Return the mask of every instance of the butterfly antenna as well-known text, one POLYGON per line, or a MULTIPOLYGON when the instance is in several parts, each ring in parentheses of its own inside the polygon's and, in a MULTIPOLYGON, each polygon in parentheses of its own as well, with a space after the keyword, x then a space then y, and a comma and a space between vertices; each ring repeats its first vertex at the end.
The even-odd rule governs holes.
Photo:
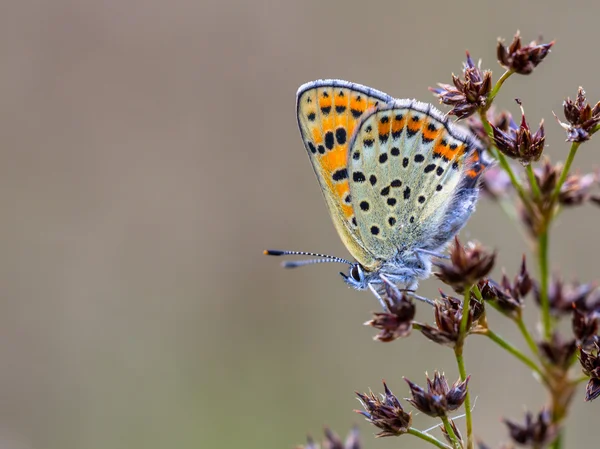
POLYGON ((285 268, 295 268, 303 266, 316 264, 323 263, 334 263, 339 262, 338 260, 324 259, 307 259, 309 260, 290 261, 286 261, 281 264, 285 268))
POLYGON ((263 255, 278 256, 297 255, 315 257, 319 257, 323 259, 315 259, 296 261, 287 261, 282 264, 286 268, 294 268, 306 265, 321 263, 341 263, 349 265, 353 263, 345 259, 333 256, 316 253, 299 251, 266 250, 264 250, 263 255))

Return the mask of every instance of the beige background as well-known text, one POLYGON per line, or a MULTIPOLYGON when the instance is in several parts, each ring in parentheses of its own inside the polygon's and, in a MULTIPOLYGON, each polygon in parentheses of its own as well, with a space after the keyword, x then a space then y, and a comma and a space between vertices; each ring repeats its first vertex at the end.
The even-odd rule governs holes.
MULTIPOLYGON (((460 70, 466 47, 499 75, 495 59, 495 39, 521 29, 527 41, 539 34, 558 40, 554 51, 535 76, 511 78, 499 102, 516 112, 512 98, 522 97, 531 122, 547 118, 549 155, 563 159, 568 148, 551 114, 581 83, 592 99, 600 99, 596 31, 600 4, 596 1, 559 2, 319 1, 288 2, 146 1, 4 0, 0 5, 0 299, 0 447, 9 449, 206 448, 288 448, 303 441, 306 431, 319 436, 324 423, 344 434, 352 423, 360 423, 366 448, 426 447, 411 439, 372 441, 373 430, 354 414, 353 390, 379 389, 383 377, 401 398, 408 394, 401 375, 422 383, 425 371, 444 370, 452 380, 458 375, 451 353, 417 336, 388 345, 372 342, 373 331, 360 325, 377 306, 368 293, 349 291, 339 279, 337 265, 286 271, 260 253, 266 247, 311 250, 347 256, 331 224, 296 128, 293 97, 299 84, 322 77, 337 77, 370 85, 395 96, 433 101, 426 88, 460 70)), ((477 399, 475 418, 476 433, 493 444, 505 438, 501 415, 521 419, 525 406, 537 411, 545 396, 523 367, 485 341, 474 337, 467 347, 467 365, 477 399)), ((586 281, 596 277, 598 210, 590 206, 563 215, 552 239, 552 267, 586 281)), ((514 225, 491 203, 483 201, 463 234, 499 250, 498 274, 504 265, 511 274, 526 246, 514 225)), ((580 390, 567 436, 569 447, 585 447, 585 441, 598 441, 598 404, 584 404, 580 390)), ((583 147, 575 166, 589 170, 600 161, 597 141, 583 147)), ((492 313, 491 324, 522 347, 515 329, 492 313)), ((433 296, 440 284, 433 280, 422 283, 422 294, 433 296)), ((426 429, 433 421, 417 415, 416 426, 426 429)), ((431 312, 420 305, 419 318, 431 320, 431 312)))

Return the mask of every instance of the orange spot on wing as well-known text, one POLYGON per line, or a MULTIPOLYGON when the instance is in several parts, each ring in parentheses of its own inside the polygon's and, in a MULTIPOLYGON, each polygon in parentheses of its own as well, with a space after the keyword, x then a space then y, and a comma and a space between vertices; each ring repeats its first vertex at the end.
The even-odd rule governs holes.
POLYGON ((351 109, 360 110, 361 112, 365 110, 366 109, 366 105, 364 97, 353 97, 350 102, 350 105, 351 109))
POLYGON ((391 127, 393 133, 395 133, 399 132, 404 128, 405 124, 405 119, 403 115, 403 118, 400 120, 396 120, 394 116, 391 127))
POLYGON ((319 106, 320 108, 324 108, 331 107, 332 103, 332 101, 330 97, 321 97, 319 100, 319 106))
POLYGON ((452 160, 461 156, 464 152, 464 145, 457 146, 453 149, 448 145, 443 145, 440 141, 435 148, 433 152, 443 157, 448 160, 452 160))
POLYGON ((423 129, 423 136, 427 139, 431 140, 435 140, 439 135, 440 134, 440 130, 439 128, 434 130, 433 131, 428 128, 429 124, 430 123, 425 123, 423 129))
POLYGON ((347 99, 345 96, 341 97, 339 95, 335 97, 335 105, 336 107, 347 106, 347 99))
POLYGON ((407 127, 410 132, 412 133, 416 133, 420 131, 421 129, 421 124, 422 124, 421 120, 417 121, 410 120, 408 123, 407 127))
POLYGON ((391 132, 390 131, 391 124, 389 120, 385 123, 381 123, 381 120, 379 123, 378 127, 378 131, 379 135, 387 135, 391 132))

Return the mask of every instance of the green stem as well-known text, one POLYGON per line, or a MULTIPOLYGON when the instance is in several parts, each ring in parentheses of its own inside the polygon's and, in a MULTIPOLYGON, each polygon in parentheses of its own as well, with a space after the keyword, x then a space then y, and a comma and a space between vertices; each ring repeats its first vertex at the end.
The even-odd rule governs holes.
POLYGON ((526 167, 527 174, 529 179, 529 181, 533 194, 533 196, 535 200, 539 200, 541 198, 541 194, 537 180, 536 180, 534 172, 532 167, 530 163, 526 167))
POLYGON ((447 416, 442 416, 440 417, 444 425, 444 427, 447 433, 452 441, 455 448, 457 449, 461 449, 462 445, 459 440, 453 429, 451 424, 447 416))
POLYGON ((504 82, 515 72, 509 69, 500 77, 492 89, 488 97, 486 107, 485 106, 486 111, 488 110, 504 82))
POLYGON ((554 449, 561 449, 562 447, 563 435, 564 437, 564 431, 562 430, 560 430, 557 437, 556 438, 552 444, 551 448, 554 449))
POLYGON ((546 385, 548 385, 548 380, 546 376, 536 364, 536 363, 508 342, 498 335, 489 329, 487 329, 484 333, 480 334, 488 337, 497 344, 522 362, 535 372, 546 385))
POLYGON ((577 152, 579 145, 580 147, 580 142, 572 142, 568 157, 566 161, 565 165, 561 173, 560 177, 552 194, 552 201, 554 201, 558 198, 561 189, 566 179, 573 161, 577 152))
MULTIPOLYGON (((469 309, 471 297, 471 287, 465 289, 463 304, 462 314, 459 331, 459 337, 455 349, 455 354, 459 370, 461 381, 465 381, 467 377, 463 353, 464 344, 467 334, 467 329, 469 314, 469 309)), ((464 403, 466 420, 467 434, 467 449, 474 449, 473 441, 472 420, 470 398, 470 392, 467 385, 467 389, 464 403)))
POLYGON ((537 346, 525 324, 521 316, 514 319, 516 324, 528 345, 533 354, 539 357, 539 351, 537 346))
POLYGON ((543 330, 545 339, 550 340, 552 333, 552 322, 551 318, 548 291, 549 276, 548 269, 548 236, 547 229, 545 229, 538 235, 538 257, 540 273, 540 299, 542 311, 542 318, 543 330))
POLYGON ((409 428, 407 433, 408 433, 428 442, 433 445, 441 449, 451 449, 451 446, 445 444, 432 436, 428 434, 413 428, 409 428))

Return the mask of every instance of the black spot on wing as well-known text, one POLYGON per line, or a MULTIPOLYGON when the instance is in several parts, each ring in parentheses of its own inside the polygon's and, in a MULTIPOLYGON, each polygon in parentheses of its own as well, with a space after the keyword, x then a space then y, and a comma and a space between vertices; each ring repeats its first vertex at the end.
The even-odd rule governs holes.
POLYGON ((332 174, 332 179, 335 181, 340 181, 349 177, 348 176, 347 170, 345 167, 344 169, 340 169, 336 171, 332 174))
POLYGON ((341 145, 345 144, 347 135, 345 128, 341 127, 339 128, 337 128, 335 136, 336 136, 336 139, 339 145, 341 145))
POLYGON ((353 181, 356 182, 360 183, 365 182, 366 179, 364 174, 361 172, 358 171, 353 173, 353 181))
POLYGON ((334 146, 335 142, 334 140, 334 136, 333 132, 329 131, 325 134, 325 145, 327 149, 332 150, 334 146))

